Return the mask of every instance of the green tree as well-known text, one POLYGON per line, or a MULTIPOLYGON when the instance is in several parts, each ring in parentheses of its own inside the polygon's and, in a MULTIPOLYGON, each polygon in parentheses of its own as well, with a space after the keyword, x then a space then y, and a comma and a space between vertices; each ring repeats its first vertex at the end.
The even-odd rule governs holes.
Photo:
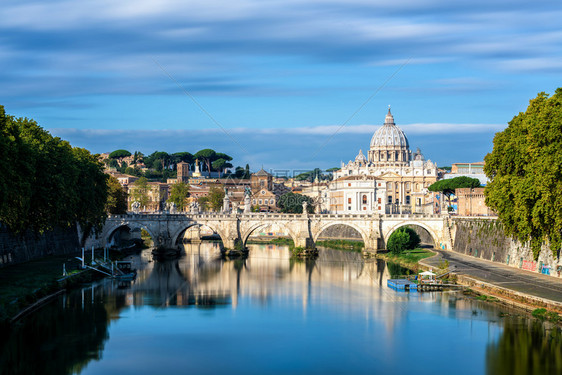
POLYGON ((148 193, 149 189, 147 177, 141 177, 133 183, 133 187, 131 194, 133 201, 138 201, 142 209, 147 206, 149 202, 149 198, 148 193))
POLYGON ((406 250, 410 250, 414 249, 418 247, 420 243, 420 239, 419 235, 415 231, 415 230, 409 227, 402 227, 392 233, 388 241, 387 245, 387 249, 394 254, 398 254, 406 250))
POLYGON ((190 164, 194 163, 194 157, 191 153, 187 152, 178 152, 171 155, 173 164, 174 164, 174 168, 176 168, 175 165, 180 162, 184 162, 190 164))
POLYGON ((33 120, 13 117, 5 114, 4 108, 0 106, 0 186, 2 190, 0 197, 0 221, 8 226, 14 233, 22 233, 28 229, 40 233, 59 227, 69 227, 79 223, 87 236, 92 228, 100 228, 105 219, 105 203, 107 196, 106 176, 103 172, 103 164, 99 162, 98 156, 90 154, 87 150, 78 148, 73 149, 69 143, 57 137, 53 137, 33 120))
POLYGON ((450 179, 445 179, 437 181, 428 187, 428 191, 440 192, 447 197, 448 201, 448 205, 450 206, 450 199, 451 195, 455 194, 455 190, 459 188, 474 188, 480 186, 480 182, 478 179, 465 176, 461 176, 450 179))
POLYGON ((495 135, 493 151, 486 156, 484 170, 490 181, 485 190, 486 204, 497 213, 507 234, 517 238, 522 242, 530 241, 535 257, 539 254, 542 242, 546 241, 554 252, 560 249, 562 242, 562 155, 560 151, 562 145, 562 88, 558 88, 552 97, 543 92, 531 100, 526 111, 518 114, 508 123, 508 127, 495 135))
POLYGON ((388 241, 387 246, 387 250, 394 254, 399 254, 406 250, 410 242, 410 238, 407 232, 401 229, 399 229, 392 233, 388 241))
POLYGON ((302 205, 305 200, 308 203, 307 208, 307 213, 314 213, 314 206, 312 198, 296 193, 289 192, 282 195, 278 200, 277 205, 283 213, 303 213, 303 209, 302 205))
POLYGON ((225 194, 224 190, 219 187, 215 186, 214 186, 210 188, 210 189, 208 197, 209 199, 209 207, 214 211, 219 211, 221 208, 223 204, 223 200, 225 196, 225 194))
POLYGON ((188 184, 180 181, 175 183, 171 185, 170 194, 168 202, 174 203, 179 211, 184 211, 186 205, 186 201, 189 195, 189 190, 190 188, 188 184))
POLYGON ((246 164, 244 174, 242 178, 245 179, 249 179, 251 178, 251 174, 249 164, 246 164))
POLYGON ((200 198, 197 200, 203 211, 210 209, 214 211, 219 211, 223 205, 223 201, 225 194, 224 190, 216 186, 212 186, 209 191, 209 195, 200 198))
POLYGON ((117 179, 113 176, 109 176, 107 180, 108 191, 108 195, 105 208, 108 213, 113 214, 126 214, 128 206, 127 198, 127 194, 117 179))
POLYGON ((200 160, 204 162, 207 167, 208 175, 210 178, 211 168, 211 164, 216 158, 216 153, 214 150, 210 149, 205 149, 198 151, 194 156, 195 158, 200 160))
POLYGON ((227 163, 228 162, 224 159, 220 158, 212 162, 212 165, 213 169, 217 170, 219 174, 219 178, 221 177, 221 173, 227 163))
POLYGON ((122 159, 122 158, 131 156, 131 153, 128 151, 123 149, 119 149, 114 151, 109 154, 109 158, 114 159, 122 159))

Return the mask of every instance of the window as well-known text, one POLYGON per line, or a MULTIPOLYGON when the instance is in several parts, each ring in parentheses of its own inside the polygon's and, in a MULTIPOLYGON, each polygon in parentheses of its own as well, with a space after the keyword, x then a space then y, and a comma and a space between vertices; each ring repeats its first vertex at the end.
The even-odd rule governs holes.
POLYGON ((366 210, 366 207, 363 207, 363 210, 366 210))
POLYGON ((409 190, 410 188, 410 183, 408 182, 406 182, 406 189, 409 190))
POLYGON ((395 161, 399 160, 398 159, 398 151, 396 151, 395 154, 395 161))
POLYGON ((381 210, 381 206, 378 206, 378 210, 380 211, 381 210))
POLYGON ((259 201, 259 205, 262 205, 262 199, 259 199, 258 203, 259 201))
POLYGON ((362 203, 365 204, 367 204, 367 196, 365 195, 363 195, 362 199, 362 203))
POLYGON ((379 196, 378 200, 378 204, 381 204, 381 199, 379 196))
POLYGON ((348 206, 348 210, 351 210, 351 206, 348 206))
POLYGON ((410 202, 410 196, 406 196, 406 204, 408 204, 409 206, 410 202))
POLYGON ((348 187, 351 187, 351 183, 348 183, 348 187))
POLYGON ((260 186, 263 187, 265 186, 265 181, 261 180, 260 182, 260 186))
POLYGON ((254 199, 253 198, 252 204, 256 205, 254 204, 256 204, 256 200, 254 199))
POLYGON ((388 204, 392 204, 392 196, 388 196, 388 204))
POLYGON ((351 198, 348 198, 348 204, 351 204, 351 198))

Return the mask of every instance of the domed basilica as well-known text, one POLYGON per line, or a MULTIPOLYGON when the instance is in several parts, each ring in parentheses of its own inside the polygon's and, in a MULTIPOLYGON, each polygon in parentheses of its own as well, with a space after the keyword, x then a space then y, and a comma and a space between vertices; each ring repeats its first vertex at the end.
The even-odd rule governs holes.
MULTIPOLYGON (((373 134, 367 159, 361 150, 353 161, 349 161, 346 165, 342 162, 340 169, 334 172, 334 180, 330 185, 330 190, 340 190, 344 187, 351 188, 350 180, 377 180, 371 186, 378 191, 370 194, 373 198, 371 203, 364 206, 352 204, 352 199, 342 200, 346 204, 337 205, 340 207, 331 207, 329 211, 346 211, 390 213, 408 213, 417 212, 433 213, 433 199, 427 188, 437 180, 437 166, 431 160, 426 160, 419 149, 412 155, 407 137, 404 133, 396 124, 389 108, 384 124, 373 134), (380 199, 383 193, 385 198, 380 199)), ((366 193, 358 192, 353 195, 351 191, 346 196, 353 198, 353 196, 361 197, 366 193)), ((365 202, 364 198, 357 198, 365 202)))

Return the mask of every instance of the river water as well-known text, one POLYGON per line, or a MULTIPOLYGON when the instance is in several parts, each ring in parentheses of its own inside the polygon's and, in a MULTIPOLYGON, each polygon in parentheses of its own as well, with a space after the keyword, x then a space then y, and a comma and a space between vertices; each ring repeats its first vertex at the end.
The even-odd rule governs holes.
POLYGON ((244 260, 222 260, 217 243, 185 244, 185 255, 176 260, 154 261, 148 250, 132 258, 139 275, 133 283, 121 285, 111 280, 105 280, 65 295, 23 320, 11 334, 1 339, 0 374, 375 374, 562 374, 562 338, 558 330, 495 305, 467 298, 456 292, 396 292, 386 287, 386 280, 404 271, 379 260, 364 261, 359 253, 322 249, 316 261, 291 261, 288 247, 272 245, 250 245, 249 257, 244 260))

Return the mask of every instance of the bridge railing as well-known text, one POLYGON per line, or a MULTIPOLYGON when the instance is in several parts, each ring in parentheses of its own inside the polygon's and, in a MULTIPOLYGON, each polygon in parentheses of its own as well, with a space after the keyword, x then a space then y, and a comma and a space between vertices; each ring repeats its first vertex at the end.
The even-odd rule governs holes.
MULTIPOLYGON (((237 218, 252 219, 285 220, 309 218, 321 220, 322 219, 370 219, 368 220, 376 219, 380 220, 389 219, 441 219, 450 215, 446 214, 423 214, 419 213, 405 214, 347 214, 343 213, 333 214, 312 214, 308 215, 296 214, 274 213, 240 213, 236 214, 226 213, 204 212, 200 213, 167 213, 163 212, 139 213, 131 213, 120 215, 110 215, 109 219, 125 219, 148 220, 156 218, 167 220, 201 219, 214 220, 226 219, 231 220, 237 218)), ((477 217, 484 219, 495 219, 495 217, 477 217)), ((469 219, 475 217, 465 217, 469 219)))

